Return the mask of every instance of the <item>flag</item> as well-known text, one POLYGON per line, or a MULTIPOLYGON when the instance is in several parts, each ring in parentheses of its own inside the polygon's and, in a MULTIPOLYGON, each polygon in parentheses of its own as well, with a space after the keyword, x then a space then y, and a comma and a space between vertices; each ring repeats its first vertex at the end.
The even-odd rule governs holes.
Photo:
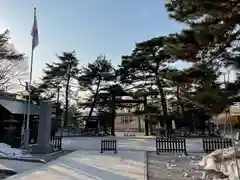
POLYGON ((39 43, 38 30, 37 19, 36 12, 36 8, 34 8, 34 20, 31 34, 32 38, 32 49, 36 49, 35 48, 39 43))

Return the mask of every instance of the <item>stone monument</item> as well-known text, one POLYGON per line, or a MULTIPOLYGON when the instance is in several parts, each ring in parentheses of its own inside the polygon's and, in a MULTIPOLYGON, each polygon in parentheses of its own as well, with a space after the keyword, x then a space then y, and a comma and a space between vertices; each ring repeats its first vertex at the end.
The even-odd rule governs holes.
POLYGON ((32 149, 32 153, 37 154, 47 154, 52 152, 53 150, 51 142, 51 126, 52 110, 52 106, 51 102, 47 101, 42 101, 40 104, 40 116, 38 130, 38 135, 37 144, 33 145, 32 149))

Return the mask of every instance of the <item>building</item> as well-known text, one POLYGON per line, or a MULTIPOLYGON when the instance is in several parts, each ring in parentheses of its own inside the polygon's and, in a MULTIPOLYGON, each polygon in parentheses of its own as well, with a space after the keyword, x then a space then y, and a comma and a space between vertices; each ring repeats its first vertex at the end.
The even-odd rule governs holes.
POLYGON ((130 115, 131 114, 120 115, 118 114, 115 120, 115 130, 118 131, 128 131, 132 132, 139 131, 144 131, 145 125, 144 117, 142 116, 130 115))
MULTIPOLYGON (((24 121, 24 114, 26 118, 27 110, 27 101, 21 100, 17 100, 5 95, 1 95, 3 96, 0 96, 0 142, 2 142, 6 143, 15 147, 19 147, 20 146, 21 136, 22 125, 24 121)), ((31 114, 29 128, 32 129, 36 126, 39 118, 39 109, 33 105, 31 103, 30 110, 31 114)), ((30 137, 34 132, 36 135, 37 131, 30 131, 30 137)))
MULTIPOLYGON (((229 116, 227 116, 228 117, 230 117, 230 121, 232 126, 237 125, 235 124, 240 124, 240 107, 238 106, 232 106, 231 108, 230 106, 230 111, 229 116)), ((224 112, 214 117, 213 118, 214 123, 219 126, 221 127, 224 126, 226 118, 226 114, 226 112, 225 114, 224 112)), ((229 125, 229 120, 227 123, 228 127, 229 125)))
POLYGON ((5 99, 12 100, 17 98, 18 94, 17 93, 13 93, 2 91, 0 89, 0 99, 5 99))
POLYGON ((140 115, 141 116, 138 116, 132 112, 136 111, 135 110, 135 108, 130 109, 128 108, 118 108, 116 112, 117 114, 115 120, 115 130, 118 131, 134 131, 132 132, 141 131, 139 130, 143 131, 145 127, 145 125, 144 116, 140 115))

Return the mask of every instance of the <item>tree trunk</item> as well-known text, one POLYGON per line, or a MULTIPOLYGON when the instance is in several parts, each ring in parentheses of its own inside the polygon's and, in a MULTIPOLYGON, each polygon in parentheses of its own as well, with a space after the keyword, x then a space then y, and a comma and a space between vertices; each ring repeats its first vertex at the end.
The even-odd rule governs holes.
POLYGON ((96 122, 95 130, 95 134, 98 134, 99 132, 99 116, 96 122))
POLYGON ((167 120, 168 116, 168 112, 167 107, 166 100, 163 88, 159 78, 157 78, 156 83, 158 87, 160 93, 161 99, 162 110, 163 110, 164 121, 166 125, 166 131, 164 132, 168 133, 165 135, 169 136, 171 131, 171 122, 170 124, 167 120))
MULTIPOLYGON (((92 105, 90 111, 89 110, 88 121, 89 121, 91 117, 95 106, 97 101, 97 98, 99 91, 101 81, 101 77, 99 75, 99 81, 98 79, 97 87, 94 97, 92 105)), ((96 129, 95 131, 97 131, 96 129)))
POLYGON ((114 136, 115 136, 115 125, 116 111, 116 102, 115 95, 112 95, 111 110, 111 115, 112 113, 111 119, 112 117, 111 122, 111 135, 114 136))
POLYGON ((153 129, 152 116, 150 114, 148 118, 149 118, 149 123, 150 135, 154 134, 153 133, 153 129))
MULTIPOLYGON (((149 136, 149 126, 148 115, 146 114, 145 115, 144 119, 145 117, 145 136, 149 136)), ((147 98, 148 97, 144 96, 144 112, 146 113, 146 109, 147 103, 147 98)))
POLYGON ((177 99, 181 109, 181 113, 184 118, 184 116, 185 112, 183 102, 182 104, 182 100, 180 96, 180 88, 181 87, 177 86, 177 99))
MULTIPOLYGON (((138 131, 141 132, 142 131, 141 124, 141 119, 139 115, 137 116, 138 120, 138 131)), ((140 111, 140 105, 138 103, 136 111, 140 111)))
POLYGON ((67 79, 67 82, 65 92, 65 106, 64 121, 64 127, 68 126, 67 125, 68 117, 68 109, 69 103, 68 99, 69 93, 69 86, 71 75, 69 72, 67 79))
POLYGON ((139 115, 138 116, 138 131, 141 132, 141 119, 139 115))

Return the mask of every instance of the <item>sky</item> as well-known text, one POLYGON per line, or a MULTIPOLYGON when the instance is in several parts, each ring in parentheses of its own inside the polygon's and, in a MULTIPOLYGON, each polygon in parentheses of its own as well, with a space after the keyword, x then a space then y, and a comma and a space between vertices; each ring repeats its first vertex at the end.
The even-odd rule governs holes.
MULTIPOLYGON (((57 62, 56 54, 63 52, 71 52, 75 50, 81 65, 94 61, 99 54, 104 54, 116 65, 120 63, 122 55, 127 55, 133 50, 136 42, 140 42, 157 36, 166 35, 170 33, 179 32, 185 26, 169 18, 164 5, 165 0, 73 0, 69 1, 63 0, 1 0, 0 13, 1 11, 0 22, 0 33, 6 29, 10 30, 11 41, 17 50, 24 52, 30 62, 31 52, 31 31, 33 23, 33 11, 35 6, 37 9, 37 16, 39 36, 39 43, 34 52, 33 75, 33 80, 38 80, 41 76, 46 63, 57 62)), ((187 65, 180 62, 175 65, 179 68, 183 68, 187 65)))
MULTIPOLYGON (((29 60, 31 56, 31 32, 33 21, 33 8, 37 7, 37 16, 39 35, 39 44, 34 52, 33 79, 38 79, 42 74, 42 70, 45 66, 45 63, 50 63, 57 60, 56 55, 62 52, 70 52, 75 50, 81 65, 94 61, 99 54, 104 54, 112 61, 114 65, 119 64, 122 56, 130 53, 136 42, 140 42, 157 36, 166 35, 172 32, 177 32, 181 30, 182 26, 173 20, 170 20, 166 11, 163 0, 153 0, 149 1, 143 0, 75 0, 68 1, 64 0, 23 0, 19 1, 13 0, 1 0, 0 13, 1 11, 0 22, 0 33, 6 29, 10 29, 11 40, 17 50, 25 53, 29 60)), ((181 62, 178 66, 182 66, 181 62)))

